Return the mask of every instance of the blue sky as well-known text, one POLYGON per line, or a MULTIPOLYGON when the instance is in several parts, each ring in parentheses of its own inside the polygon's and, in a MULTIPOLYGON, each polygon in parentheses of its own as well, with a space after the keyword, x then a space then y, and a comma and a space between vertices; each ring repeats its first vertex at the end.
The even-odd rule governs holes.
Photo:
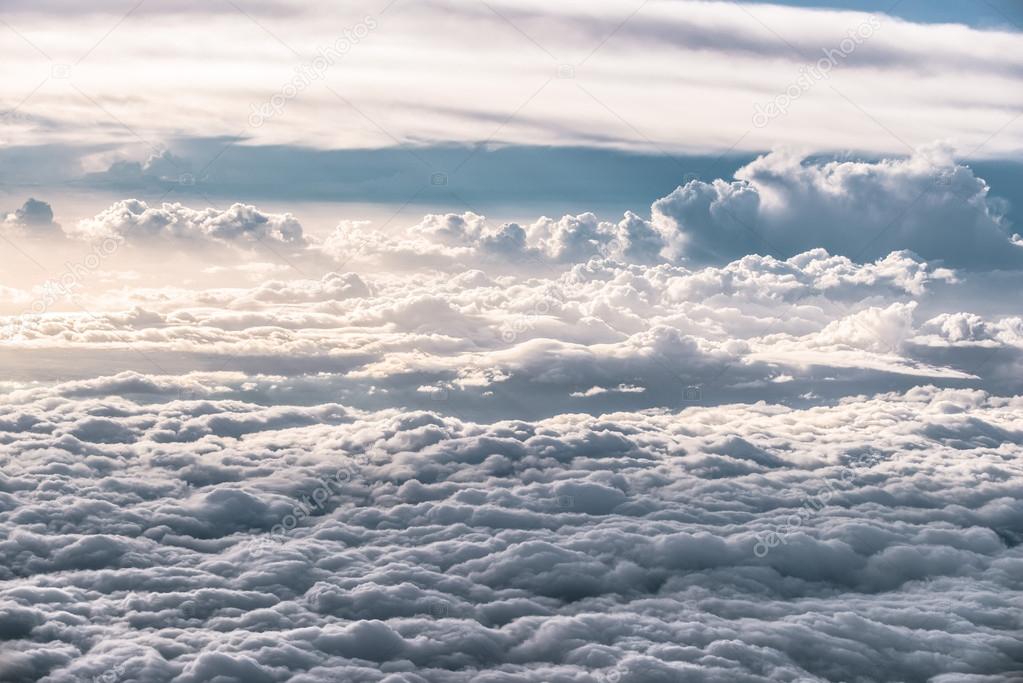
MULTIPOLYGON (((838 8, 891 14, 916 22, 943 23, 961 23, 982 28, 1018 30, 1023 19, 1023 6, 1014 0, 861 0, 854 2, 835 0, 782 0, 774 3, 809 8, 838 8)), ((753 0, 765 4, 772 4, 764 0, 753 0)))

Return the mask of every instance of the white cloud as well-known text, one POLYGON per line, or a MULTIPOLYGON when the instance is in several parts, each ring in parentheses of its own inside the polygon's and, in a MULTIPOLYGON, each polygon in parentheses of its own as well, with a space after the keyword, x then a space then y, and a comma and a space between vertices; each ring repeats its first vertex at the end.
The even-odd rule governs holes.
POLYGON ((988 185, 966 166, 957 165, 939 151, 906 159, 876 162, 809 162, 788 152, 771 152, 735 172, 736 181, 691 182, 653 205, 654 223, 662 228, 676 255, 701 263, 734 259, 752 251, 787 256, 816 247, 859 260, 874 260, 896 248, 909 250, 927 259, 965 267, 1021 267, 1023 252, 1012 242, 1001 201, 990 197, 988 185))
POLYGON ((183 1, 137 12, 161 12, 159 25, 144 20, 117 25, 124 8, 67 9, 66 3, 19 7, 9 23, 51 59, 14 35, 4 43, 2 58, 12 74, 0 86, 2 99, 23 104, 1 129, 0 136, 28 143, 112 144, 146 157, 157 140, 245 135, 253 142, 332 149, 388 147, 396 142, 495 142, 548 145, 602 145, 654 151, 760 151, 778 144, 805 145, 816 151, 853 150, 900 154, 936 139, 954 139, 963 154, 1012 155, 1023 141, 1019 126, 1007 125, 1020 106, 1021 36, 1010 31, 983 31, 959 25, 921 25, 878 14, 876 32, 765 128, 754 125, 755 108, 779 97, 809 68, 871 18, 862 12, 731 2, 661 2, 640 7, 626 0, 552 5, 528 0, 494 2, 491 9, 471 0, 395 4, 375 18, 380 25, 344 55, 343 68, 332 69, 288 103, 285 113, 254 129, 248 123, 251 110, 296 79, 295 69, 364 21, 364 7, 339 10, 331 3, 252 2, 244 11, 183 1), (252 40, 272 40, 263 27, 293 49, 251 50, 252 40), (163 88, 150 88, 152 75, 159 74, 163 88), (358 108, 350 110, 324 83, 358 108), (437 49, 436 35, 446 35, 446 49, 437 49), (340 119, 321 116, 326 109, 336 110, 340 119), (91 50, 103 36, 103 50, 91 50))
POLYGON ((68 206, 17 196, 0 215, 5 260, 0 305, 0 681, 187 683, 511 683, 1023 681, 1023 321, 1016 298, 1023 281, 1023 245, 1007 209, 968 160, 1009 157, 1022 148, 1023 34, 946 24, 922 25, 856 11, 714 1, 436 0, 363 8, 316 1, 254 0, 238 7, 179 0, 136 4, 8 0, 0 27, 0 99, 13 106, 0 120, 0 185, 63 189, 68 206), (615 219, 598 212, 641 188, 653 152, 671 159, 758 158, 705 183, 680 168, 681 188, 615 219), (409 201, 380 223, 345 219, 328 235, 330 204, 280 207, 278 198, 348 196, 381 203, 409 187, 409 201), (540 205, 563 191, 595 199, 569 214, 524 218, 516 196, 540 205), (501 198, 506 224, 468 208, 477 193, 501 198), (807 83, 805 70, 830 49, 843 52, 826 76, 807 83), (607 170, 586 163, 616 158, 627 187, 610 187, 607 170), (756 118, 764 102, 785 103, 766 120, 756 118), (261 199, 217 208, 218 196, 261 199), (552 161, 537 178, 529 160, 552 161))
POLYGON ((628 393, 642 393, 646 390, 645 387, 630 385, 624 383, 610 389, 598 386, 595 386, 585 391, 571 393, 570 396, 574 398, 586 398, 611 392, 628 393))
MULTIPOLYGON (((325 240, 306 236, 294 216, 243 206, 202 210, 125 200, 79 225, 73 236, 122 238, 130 248, 111 256, 69 307, 0 317, 0 548, 0 679, 63 683, 110 675, 119 680, 162 681, 540 681, 930 680, 977 675, 1011 678, 1022 657, 1017 625, 1023 479, 1023 325, 1007 295, 1020 274, 945 267, 970 261, 929 239, 922 225, 945 213, 938 236, 960 230, 996 250, 1012 248, 978 179, 962 166, 898 241, 930 255, 896 249, 864 262, 818 246, 845 249, 850 201, 894 207, 924 182, 920 159, 859 164, 803 163, 772 154, 741 170, 736 183, 691 184, 657 204, 650 219, 629 213, 617 224, 590 213, 499 226, 474 213, 433 214, 391 234, 351 221, 325 240), (789 256, 749 254, 735 235, 722 239, 709 224, 739 195, 770 235, 808 242, 789 256), (190 276, 146 264, 186 258, 190 276), (808 227, 823 216, 820 241, 808 227)), ((22 307, 35 290, 4 286, 0 303, 22 307)))
POLYGON ((365 223, 344 222, 324 244, 325 251, 340 262, 360 261, 387 268, 485 269, 548 270, 565 263, 583 263, 596 256, 643 264, 660 263, 723 264, 755 252, 787 258, 819 248, 860 262, 878 260, 899 249, 951 266, 978 269, 1023 267, 1023 252, 1012 239, 1004 200, 989 195, 989 186, 967 166, 953 162, 945 149, 936 148, 909 158, 864 162, 809 160, 786 151, 774 151, 735 171, 735 180, 691 181, 653 204, 650 220, 628 211, 618 223, 600 220, 592 213, 539 219, 528 225, 492 225, 475 213, 431 215, 406 230, 384 236, 365 223))
MULTIPOLYGON (((617 222, 602 220, 590 212, 553 218, 543 216, 528 224, 497 224, 474 212, 431 214, 410 225, 378 226, 366 221, 345 220, 326 238, 307 237, 300 222, 290 213, 272 213, 237 203, 226 209, 195 209, 172 203, 153 208, 139 200, 124 200, 81 222, 70 233, 82 239, 123 238, 133 245, 184 248, 207 245, 259 248, 281 266, 307 276, 330 266, 390 271, 461 272, 474 269, 493 274, 531 274, 550 278, 569 264, 582 264, 594 259, 645 265, 672 263, 694 266, 723 265, 755 253, 832 265, 819 252, 847 258, 857 277, 870 277, 870 270, 857 270, 853 263, 878 261, 877 269, 889 267, 906 278, 923 276, 923 263, 912 274, 901 266, 908 258, 967 269, 1023 268, 1023 251, 1013 242, 1003 200, 989 196, 988 184, 967 166, 954 163, 944 149, 936 148, 927 154, 870 162, 808 160, 784 151, 772 152, 735 171, 735 180, 691 181, 653 203, 649 219, 629 211, 617 222)), ((214 269, 204 268, 206 274, 228 273, 213 254, 214 269)), ((932 267, 933 277, 951 278, 951 271, 932 267)), ((836 270, 827 276, 844 279, 836 270)))
POLYGON ((235 204, 225 210, 209 208, 202 210, 191 209, 176 203, 165 203, 160 207, 150 207, 146 202, 138 200, 124 200, 116 203, 93 218, 81 221, 73 233, 87 239, 121 238, 135 240, 178 240, 188 243, 250 243, 263 240, 293 246, 301 246, 305 243, 301 224, 291 214, 266 214, 249 205, 235 204))

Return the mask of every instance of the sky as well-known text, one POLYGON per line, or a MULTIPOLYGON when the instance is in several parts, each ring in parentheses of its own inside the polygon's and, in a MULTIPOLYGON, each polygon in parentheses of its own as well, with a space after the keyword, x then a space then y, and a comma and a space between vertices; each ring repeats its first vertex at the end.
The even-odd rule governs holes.
MULTIPOLYGON (((1014 159, 1021 147, 1020 129, 1012 120, 1020 105, 1020 8, 1003 0, 867 2, 810 7, 808 3, 654 2, 559 3, 553 11, 543 3, 448 0, 345 5, 269 0, 245 4, 106 0, 87 4, 49 1, 4 4, 2 97, 6 111, 0 127, 0 175, 15 201, 27 192, 139 192, 194 197, 201 191, 254 201, 271 193, 349 201, 385 193, 384 202, 404 202, 414 195, 407 174, 420 184, 445 173, 450 187, 484 194, 489 209, 512 184, 491 176, 541 174, 548 162, 572 175, 588 172, 616 173, 622 152, 636 153, 639 170, 668 185, 680 174, 660 162, 675 157, 687 168, 692 158, 759 154, 783 145, 812 153, 906 156, 940 140, 966 160, 1014 159), (503 156, 539 148, 546 155, 510 160, 503 156), (467 160, 450 149, 481 150, 467 160)), ((616 179, 595 184, 590 200, 604 196, 616 179)), ((726 177, 734 164, 715 171, 726 177)))
POLYGON ((1023 680, 1023 309, 1023 5, 1014 0, 702 1, 381 0, 354 4, 280 0, 6 0, 0 21, 0 557, 0 682, 136 683, 677 683, 1008 683, 1023 680))
POLYGON ((992 29, 1018 30, 1023 10, 1014 0, 982 0, 975 2, 962 2, 958 0, 860 0, 856 2, 845 0, 793 0, 769 3, 757 0, 757 4, 770 4, 809 8, 847 9, 888 14, 919 23, 947 23, 964 24, 972 27, 992 29))

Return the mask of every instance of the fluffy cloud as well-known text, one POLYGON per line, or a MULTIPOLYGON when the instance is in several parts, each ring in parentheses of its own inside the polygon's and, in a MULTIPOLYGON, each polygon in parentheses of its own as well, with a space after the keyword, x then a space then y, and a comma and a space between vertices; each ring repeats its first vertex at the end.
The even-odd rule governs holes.
POLYGON ((270 214, 262 212, 250 205, 234 204, 225 210, 212 209, 194 210, 175 203, 165 203, 160 207, 149 207, 146 202, 138 200, 124 200, 116 203, 93 218, 80 221, 75 232, 88 239, 121 238, 129 240, 174 240, 192 244, 215 243, 251 243, 264 240, 290 246, 301 246, 305 244, 302 226, 291 214, 270 214))
POLYGON ((238 203, 227 209, 191 209, 176 203, 154 208, 139 200, 119 201, 94 217, 80 221, 72 234, 92 240, 114 236, 137 244, 218 245, 287 247, 288 255, 277 254, 282 267, 322 271, 327 266, 397 271, 442 271, 457 273, 473 268, 496 274, 530 274, 551 277, 570 265, 596 258, 641 265, 722 266, 752 253, 787 259, 818 249, 862 263, 876 261, 903 250, 923 260, 971 270, 1023 268, 1023 251, 1005 215, 1006 202, 990 195, 988 185, 967 166, 957 165, 943 148, 936 147, 908 158, 872 162, 811 160, 780 150, 760 157, 736 171, 732 180, 690 181, 652 205, 648 218, 629 211, 616 221, 603 220, 589 212, 557 218, 541 217, 530 223, 497 224, 474 212, 427 215, 413 224, 383 230, 367 221, 344 221, 326 238, 306 237, 299 221, 290 214, 272 214, 238 203))
MULTIPOLYGON (((1023 326, 1013 301, 990 293, 1018 290, 1020 271, 978 272, 975 261, 925 249, 922 212, 894 249, 867 261, 850 257, 838 206, 910 196, 924 174, 919 159, 862 164, 804 162, 771 154, 742 169, 734 182, 690 183, 655 205, 650 219, 629 213, 616 223, 589 213, 496 226, 476 213, 431 215, 392 234, 352 221, 325 240, 305 237, 295 218, 237 205, 225 211, 122 201, 74 231, 190 260, 187 280, 157 269, 141 284, 117 269, 119 253, 76 273, 111 272, 75 292, 74 305, 0 318, 0 355, 10 370, 0 384, 0 555, 0 679, 15 681, 137 680, 158 683, 379 681, 383 683, 514 681, 612 682, 834 680, 1007 681, 1019 677, 1023 498, 1023 326), (705 221, 729 219, 731 211, 810 248, 780 253, 749 247, 754 233, 715 233, 705 221), (281 264, 238 258, 256 242, 273 245, 281 264), (822 239, 804 230, 813 215, 828 226, 822 239)), ((938 208, 978 240, 1003 227, 976 178, 957 166, 951 183, 972 213, 943 194, 938 208)), ((15 303, 33 292, 7 287, 0 294, 15 303)))
POLYGON ((41 237, 59 235, 61 230, 60 225, 54 222, 54 216, 52 208, 48 203, 30 197, 19 209, 0 218, 0 229, 16 236, 41 237))
POLYGON ((761 157, 736 172, 734 181, 692 181, 654 204, 654 221, 665 233, 675 255, 699 262, 721 262, 752 252, 788 256, 817 246, 858 260, 879 258, 894 248, 907 249, 923 257, 962 267, 1021 267, 1023 252, 1014 241, 1003 215, 1003 202, 990 196, 987 184, 967 167, 955 164, 938 149, 906 159, 876 162, 809 162, 791 153, 777 152, 761 157))
POLYGON ((1023 287, 1023 242, 983 175, 1011 190, 1019 165, 987 162, 985 174, 964 160, 1019 150, 1023 35, 764 2, 437 0, 339 12, 336 3, 262 0, 210 9, 195 0, 134 4, 10 0, 2 23, 0 99, 17 104, 0 119, 0 183, 70 191, 60 216, 113 204, 63 231, 47 203, 34 199, 0 218, 7 254, 0 295, 0 681, 184 683, 603 683, 1018 682, 1023 680, 1023 324, 1015 294, 1023 287), (207 196, 406 202, 382 224, 348 219, 326 235, 328 201, 281 214, 241 203, 219 208, 207 196), (473 210, 405 219, 406 207, 446 203, 492 202, 517 220, 502 224, 473 210), (646 208, 626 198, 659 196, 668 164, 679 164, 683 184, 646 208), (596 198, 563 216, 528 214, 528 206, 596 198), (252 50, 268 29, 289 50, 252 50), (827 77, 812 78, 821 53, 835 54, 827 77), (129 15, 158 11, 159 23, 129 15))
POLYGON ((482 269, 550 270, 561 265, 608 257, 635 264, 682 263, 696 266, 724 264, 749 254, 767 254, 786 259, 817 248, 861 262, 878 260, 895 250, 906 250, 928 260, 966 269, 1023 268, 1023 252, 1005 216, 1006 202, 989 194, 989 186, 968 167, 956 164, 943 148, 933 148, 908 158, 870 162, 807 160, 790 152, 774 151, 737 170, 733 180, 691 181, 653 204, 649 220, 629 211, 617 222, 603 221, 591 212, 554 219, 545 216, 530 224, 491 225, 476 213, 431 215, 403 232, 387 236, 374 231, 367 224, 345 223, 324 243, 324 251, 340 261, 358 260, 389 268, 482 269))
MULTIPOLYGON (((0 666, 5 680, 75 681, 100 676, 166 681, 468 681, 745 680, 939 680, 939 675, 1012 677, 1023 653, 1018 626, 1018 583, 1023 403, 978 392, 927 387, 803 410, 765 404, 554 417, 536 422, 475 423, 426 412, 360 412, 335 404, 266 406, 221 397, 179 399, 184 382, 176 377, 124 375, 13 394, 0 401, 0 524, 3 528, 0 604, 7 644, 0 666)), ((248 377, 197 378, 211 392, 239 389, 248 377)))
MULTIPOLYGON (((938 363, 915 353, 930 328, 917 330, 916 299, 932 302, 931 289, 956 282, 951 270, 931 267, 906 253, 894 253, 874 263, 860 265, 818 249, 783 261, 767 256, 749 256, 719 268, 626 265, 609 256, 569 267, 541 260, 547 278, 531 274, 490 276, 476 269, 457 276, 421 273, 362 275, 332 272, 317 280, 272 280, 252 288, 150 289, 116 290, 81 302, 88 312, 44 313, 14 317, 0 331, 9 347, 40 355, 59 351, 102 355, 128 352, 159 368, 181 356, 222 358, 219 364, 258 363, 270 374, 299 363, 306 373, 318 369, 339 396, 377 396, 368 406, 381 407, 386 400, 418 403, 439 391, 483 414, 499 415, 509 397, 546 416, 570 395, 588 400, 587 409, 645 405, 677 405, 689 385, 719 392, 717 400, 729 400, 754 386, 798 396, 818 381, 816 373, 828 367, 852 374, 830 384, 835 391, 852 390, 874 373, 939 380, 977 378, 953 357, 938 363), (647 387, 648 391, 591 392, 592 388, 647 387), (486 398, 501 383, 500 400, 486 398)), ((437 216, 426 224, 441 225, 437 216)), ((445 220, 445 226, 466 224, 445 220)))

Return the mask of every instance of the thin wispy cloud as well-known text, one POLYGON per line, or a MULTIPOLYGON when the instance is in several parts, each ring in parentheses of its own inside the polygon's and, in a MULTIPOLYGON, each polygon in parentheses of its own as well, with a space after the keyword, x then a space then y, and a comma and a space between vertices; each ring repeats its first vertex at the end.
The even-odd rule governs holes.
MULTIPOLYGON (((958 25, 911 23, 891 14, 719 2, 665 2, 550 5, 447 0, 440 2, 339 8, 272 3, 144 3, 120 19, 110 6, 56 12, 35 4, 11 15, 3 50, 10 72, 0 91, 21 116, 5 120, 5 139, 17 132, 19 144, 87 141, 143 150, 170 136, 242 135, 250 143, 356 148, 435 142, 493 142, 519 144, 600 144, 625 148, 720 152, 733 146, 755 152, 783 142, 815 149, 905 153, 940 138, 965 148, 979 144, 1020 109, 1020 34, 958 25), (766 125, 754 125, 755 108, 800 90, 798 100, 766 125), (812 87, 795 86, 826 59, 832 63, 812 87)), ((985 146, 984 156, 1011 154, 1021 148, 1018 126, 985 146)))

